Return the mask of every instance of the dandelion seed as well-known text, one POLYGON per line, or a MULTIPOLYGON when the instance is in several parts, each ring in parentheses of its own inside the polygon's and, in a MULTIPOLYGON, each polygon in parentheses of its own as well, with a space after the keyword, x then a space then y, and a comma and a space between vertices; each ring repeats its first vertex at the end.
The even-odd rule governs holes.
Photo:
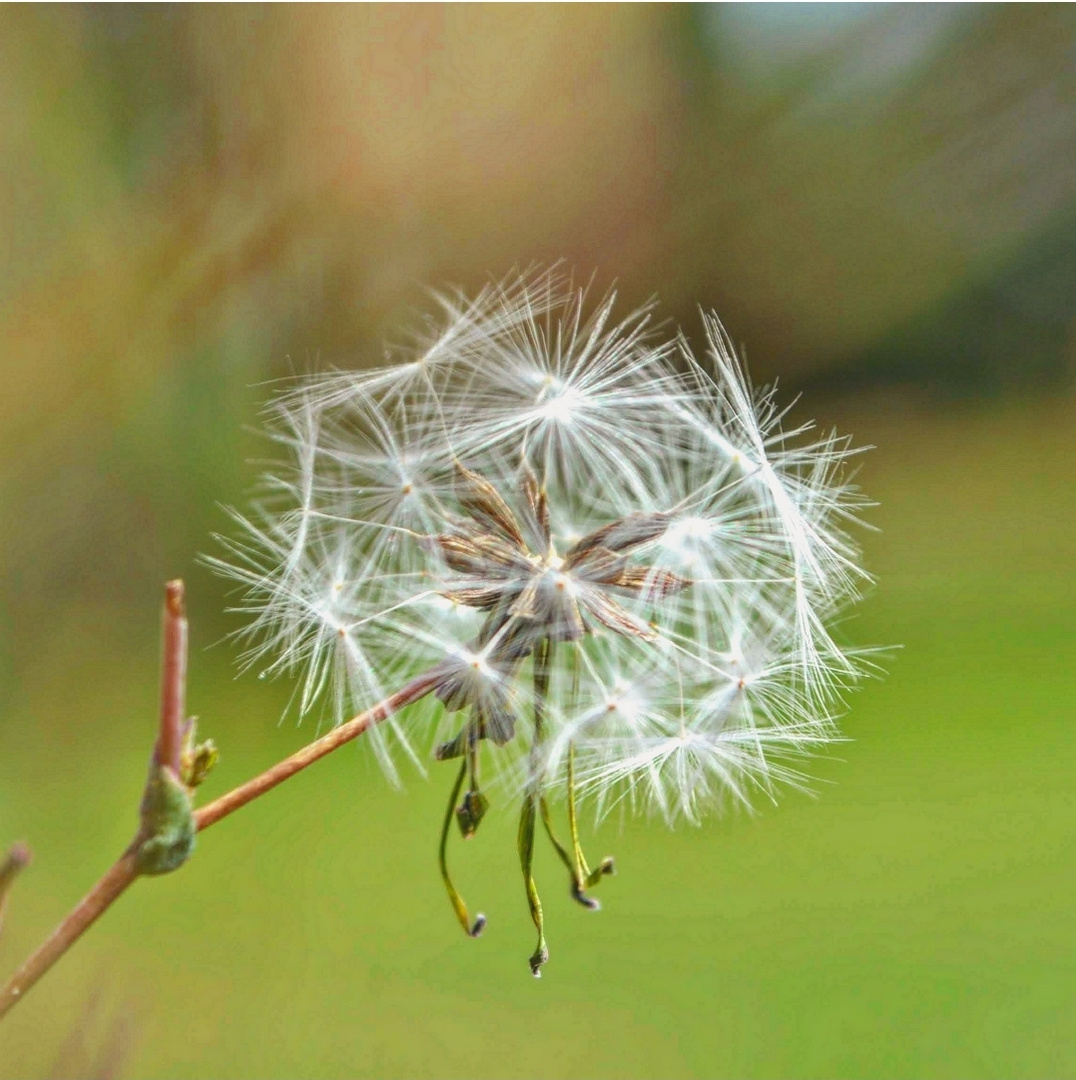
POLYGON ((519 854, 539 943, 529 963, 537 976, 547 957, 542 910, 532 872, 535 833, 540 823, 566 867, 573 897, 595 908, 587 893, 613 866, 607 859, 591 871, 578 838, 576 800, 590 799, 601 815, 620 805, 696 822, 710 807, 774 797, 778 785, 806 783, 790 760, 833 741, 843 692, 861 675, 861 657, 838 646, 830 628, 867 579, 847 529, 864 503, 844 471, 853 449, 837 435, 815 436, 806 426, 787 433, 771 392, 753 390, 716 316, 705 316, 707 354, 697 359, 682 337, 664 341, 651 329, 649 307, 616 322, 612 294, 588 312, 585 292, 551 271, 512 278, 476 297, 439 296, 443 319, 387 367, 304 379, 269 406, 270 429, 292 460, 274 476, 213 565, 243 587, 245 665, 266 674, 299 674, 296 707, 301 716, 321 706, 338 723, 421 671, 430 672, 431 697, 374 729, 375 751, 394 780, 397 757, 461 759, 441 837, 441 872, 460 923, 474 937, 486 921, 471 919, 449 875, 446 846, 452 821, 472 836, 490 804, 482 788, 494 783, 521 801, 519 854), (570 842, 557 838, 550 801, 566 800, 570 842))

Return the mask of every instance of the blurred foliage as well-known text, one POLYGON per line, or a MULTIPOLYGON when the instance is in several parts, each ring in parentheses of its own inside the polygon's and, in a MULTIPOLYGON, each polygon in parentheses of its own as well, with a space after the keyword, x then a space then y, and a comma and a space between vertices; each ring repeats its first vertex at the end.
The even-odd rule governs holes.
MULTIPOLYGON (((868 548, 881 588, 853 628, 858 639, 906 644, 890 678, 856 700, 846 764, 826 763, 823 801, 672 836, 634 824, 601 835, 625 867, 591 920, 552 900, 555 968, 536 989, 515 946, 529 937, 507 837, 489 830, 465 884, 496 920, 481 943, 456 940, 431 864, 442 783, 389 796, 362 753, 344 753, 211 836, 182 875, 138 887, 4 1028, 0 1074, 169 1075, 1060 1075, 1076 1068, 1063 957, 1072 949, 1071 868, 1062 855, 1072 831, 1072 401, 1076 313, 1076 11, 1068 5, 675 5, 665 6, 7 6, 0 9, 0 814, 3 835, 30 839, 40 856, 19 887, 0 946, 5 963, 31 945, 128 839, 154 705, 159 583, 187 576, 198 648, 229 628, 221 586, 192 563, 254 476, 267 446, 250 433, 269 380, 318 367, 376 362, 431 283, 476 286, 514 265, 563 258, 601 288, 618 278, 626 305, 659 293, 664 311, 694 333, 696 304, 718 309, 758 377, 812 389, 808 407, 879 446, 863 476, 885 530, 868 548)), ((225 751, 214 792, 281 756, 310 733, 273 729, 284 691, 229 681, 229 648, 195 653, 192 701, 225 751)))
POLYGON ((985 304, 968 304, 967 296, 1037 286, 1036 269, 1047 261, 1062 274, 1024 317, 1029 324, 1062 325, 1065 331, 1046 364, 1015 351, 1006 361, 1008 384, 1071 367, 1076 296, 1076 249, 1071 228, 1076 208, 1076 12, 1061 5, 809 5, 702 5, 690 7, 695 137, 686 143, 672 219, 678 230, 678 247, 691 262, 682 287, 720 298, 719 309, 767 372, 882 372, 891 381, 958 383, 974 391, 981 375, 993 386, 981 325, 985 304), (918 354, 902 364, 898 356, 910 332, 922 336, 918 354))
POLYGON ((745 6, 14 6, 0 10, 0 324, 5 378, 0 403, 1 501, 13 508, 1 537, 6 645, 17 649, 35 605, 70 595, 137 598, 163 575, 182 569, 217 516, 212 503, 237 499, 252 446, 240 433, 266 391, 257 381, 319 366, 375 362, 430 283, 474 286, 514 265, 563 257, 602 286, 619 277, 628 304, 659 291, 666 312, 694 332, 694 305, 714 306, 747 349, 755 375, 793 383, 901 380, 968 390, 1055 380, 1071 370, 1076 284, 1076 76, 1073 8, 1062 6, 745 6))

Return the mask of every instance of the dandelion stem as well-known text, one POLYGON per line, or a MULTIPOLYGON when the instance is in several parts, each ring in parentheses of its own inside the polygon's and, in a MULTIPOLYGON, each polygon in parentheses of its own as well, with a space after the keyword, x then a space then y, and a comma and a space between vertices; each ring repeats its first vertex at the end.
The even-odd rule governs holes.
POLYGON ((194 816, 198 830, 202 831, 265 793, 403 708, 430 693, 436 685, 437 677, 432 670, 414 678, 397 692, 281 761, 264 772, 203 807, 196 810, 194 816))

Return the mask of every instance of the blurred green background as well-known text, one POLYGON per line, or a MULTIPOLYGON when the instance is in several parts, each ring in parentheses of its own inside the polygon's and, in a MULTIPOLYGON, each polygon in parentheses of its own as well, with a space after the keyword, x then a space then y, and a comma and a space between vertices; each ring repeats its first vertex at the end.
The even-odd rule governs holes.
POLYGON ((3 7, 0 17, 0 845, 24 837, 37 854, 11 902, 0 946, 5 974, 55 923, 130 838, 155 718, 159 586, 177 574, 187 578, 193 639, 190 706, 224 751, 207 799, 300 746, 314 731, 277 724, 288 688, 234 677, 223 586, 194 562, 254 478, 264 447, 250 431, 269 379, 297 371, 375 362, 430 283, 475 287, 515 265, 562 258, 603 285, 617 278, 627 305, 658 293, 665 311, 696 334, 696 304, 718 309, 757 377, 806 394, 800 410, 874 445, 860 480, 878 502, 864 548, 879 584, 847 629, 856 642, 903 645, 852 702, 845 745, 815 767, 817 795, 671 833, 655 822, 607 822, 588 845, 620 861, 597 916, 572 907, 557 866, 539 863, 553 958, 541 983, 526 974, 532 935, 516 871, 511 814, 498 815, 455 859, 466 896, 491 917, 480 942, 460 936, 436 878, 435 846, 448 775, 389 791, 361 746, 351 746, 211 832, 181 874, 138 884, 0 1027, 0 1075, 12 1077, 1051 1077, 1076 1075, 1076 870, 1076 394, 1076 11, 1069 6, 765 6, 333 7, 3 7))

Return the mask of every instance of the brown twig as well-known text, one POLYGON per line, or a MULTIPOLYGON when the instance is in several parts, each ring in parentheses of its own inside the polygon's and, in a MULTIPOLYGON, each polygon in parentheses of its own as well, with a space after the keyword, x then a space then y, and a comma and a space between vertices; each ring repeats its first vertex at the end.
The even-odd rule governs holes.
POLYGON ((159 737, 156 748, 156 759, 159 765, 170 767, 177 778, 180 774, 184 724, 186 720, 186 688, 188 641, 188 626, 184 606, 184 584, 178 579, 167 583, 165 587, 165 600, 162 618, 162 645, 159 737))
POLYGON ((195 811, 194 818, 200 832, 247 804, 346 743, 355 739, 371 727, 403 708, 428 694, 435 686, 436 676, 430 671, 415 678, 394 694, 286 758, 251 780, 195 811))
MULTIPOLYGON (((194 813, 197 830, 204 830, 361 734, 405 706, 428 694, 436 684, 436 675, 432 671, 414 678, 404 688, 194 813)), ((139 874, 138 857, 142 836, 140 832, 127 850, 0 990, 0 1019, 4 1016, 129 886, 139 874)), ((155 753, 158 763, 170 765, 174 752, 178 776, 183 718, 186 662, 186 622, 183 612, 182 582, 170 582, 166 588, 162 674, 161 727, 155 753), (175 751, 170 741, 172 732, 180 732, 175 751)))
POLYGON ((133 845, 127 850, 10 979, 0 992, 0 1019, 6 1014, 124 891, 136 878, 137 846, 133 845))

